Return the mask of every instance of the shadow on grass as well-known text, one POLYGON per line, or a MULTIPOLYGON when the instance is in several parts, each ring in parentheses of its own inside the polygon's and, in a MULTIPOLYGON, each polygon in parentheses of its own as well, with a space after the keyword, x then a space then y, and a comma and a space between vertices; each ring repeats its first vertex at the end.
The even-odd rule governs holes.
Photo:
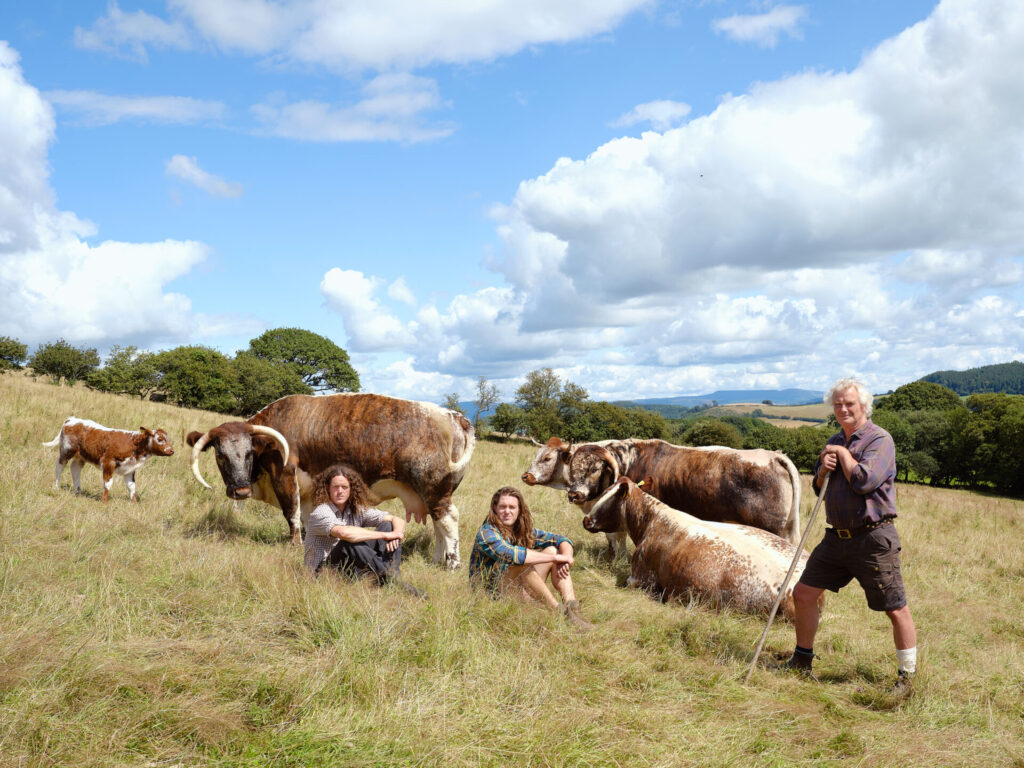
POLYGON ((290 535, 282 525, 272 525, 268 521, 260 519, 251 522, 244 519, 244 511, 240 516, 231 506, 217 505, 208 510, 206 515, 184 529, 183 533, 186 538, 216 538, 220 540, 245 539, 260 543, 276 544, 290 542, 290 535))

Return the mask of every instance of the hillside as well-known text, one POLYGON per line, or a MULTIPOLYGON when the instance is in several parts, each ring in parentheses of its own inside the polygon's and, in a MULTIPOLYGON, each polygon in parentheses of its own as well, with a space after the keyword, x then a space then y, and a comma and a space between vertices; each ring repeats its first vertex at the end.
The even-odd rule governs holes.
POLYGON ((924 376, 920 380, 936 383, 946 387, 963 396, 979 393, 1002 392, 1009 394, 1024 394, 1024 362, 1014 361, 1012 362, 978 367, 960 371, 951 370, 939 371, 924 376))
MULTIPOLYGON (((253 501, 237 512, 226 499, 212 457, 203 454, 201 468, 216 490, 204 491, 191 476, 183 434, 222 422, 221 416, 5 375, 0 384, 0 766, 99 768, 130 766, 445 766, 723 766, 769 765, 960 766, 1024 764, 1022 663, 1024 502, 910 485, 898 487, 905 578, 920 636, 920 668, 915 696, 900 702, 888 693, 895 665, 889 624, 867 608, 856 586, 829 598, 817 644, 819 683, 758 669, 748 687, 742 683, 765 618, 722 612, 699 603, 666 605, 624 586, 629 564, 604 559, 604 538, 587 534, 563 494, 541 488, 524 489, 539 527, 566 533, 578 543, 573 577, 594 631, 582 637, 542 608, 489 598, 468 588, 466 572, 445 573, 430 566, 431 532, 412 523, 403 574, 430 595, 427 602, 337 579, 308 580, 279 511, 253 501), (165 427, 179 452, 149 462, 137 474, 140 504, 129 504, 119 480, 107 505, 101 504, 99 470, 83 469, 83 496, 72 495, 68 473, 53 490, 54 449, 42 448, 70 413, 114 426, 165 427)), ((461 511, 460 538, 464 563, 493 489, 517 481, 535 453, 532 446, 481 441, 455 500, 461 511)), ((763 655, 765 663, 792 650, 793 627, 776 618, 763 655)), ((804 478, 803 519, 814 501, 804 478)), ((810 540, 821 537, 820 514, 810 540)))

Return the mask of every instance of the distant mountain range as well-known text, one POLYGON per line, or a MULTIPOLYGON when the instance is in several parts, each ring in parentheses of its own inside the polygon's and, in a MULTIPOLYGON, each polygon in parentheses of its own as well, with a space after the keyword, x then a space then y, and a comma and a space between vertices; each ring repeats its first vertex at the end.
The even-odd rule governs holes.
POLYGON ((824 392, 791 388, 790 389, 734 390, 717 390, 709 394, 688 396, 678 396, 637 399, 626 401, 616 401, 616 404, 645 406, 652 405, 679 405, 689 407, 701 405, 743 403, 760 403, 768 399, 775 405, 801 405, 821 402, 824 392))

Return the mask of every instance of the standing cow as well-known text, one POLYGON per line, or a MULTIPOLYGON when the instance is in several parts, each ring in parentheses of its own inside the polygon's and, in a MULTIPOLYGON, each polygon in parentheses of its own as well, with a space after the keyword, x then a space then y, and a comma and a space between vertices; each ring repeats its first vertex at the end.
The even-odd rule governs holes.
POLYGON ((174 453, 165 431, 161 429, 153 431, 143 427, 137 432, 105 427, 93 421, 69 417, 63 424, 57 436, 52 441, 41 443, 45 447, 59 447, 55 476, 54 488, 58 488, 63 469, 69 462, 75 493, 81 493, 80 481, 81 471, 86 462, 99 466, 103 474, 103 490, 102 501, 107 502, 115 473, 122 476, 132 501, 138 501, 136 496, 135 473, 146 461, 150 455, 170 456, 174 453))
POLYGON ((435 538, 434 561, 452 569, 459 567, 458 510, 451 498, 463 477, 476 444, 473 426, 462 414, 428 403, 416 402, 375 394, 338 394, 320 397, 293 395, 276 400, 246 421, 225 423, 204 433, 191 432, 186 439, 192 447, 192 470, 199 482, 209 489, 198 468, 199 452, 213 446, 228 498, 239 500, 253 498, 281 508, 295 544, 301 543, 301 526, 312 510, 312 478, 332 464, 342 462, 353 467, 379 499, 401 498, 408 517, 424 523, 428 515, 433 519, 435 538))
MULTIPOLYGON (((663 599, 698 599, 744 612, 766 613, 770 611, 797 551, 794 545, 766 531, 748 526, 705 521, 670 507, 649 494, 627 477, 621 477, 595 500, 582 525, 589 531, 617 531, 624 525, 635 545, 628 585, 660 594, 663 599)), ((782 613, 791 619, 795 616, 792 589, 809 556, 802 551, 795 573, 781 604, 782 613)), ((644 478, 643 487, 647 488, 650 478, 644 478)))
POLYGON ((682 447, 660 440, 627 439, 579 445, 568 459, 568 500, 579 505, 594 500, 619 478, 625 476, 637 482, 646 477, 654 478, 646 491, 672 508, 686 510, 704 520, 740 523, 768 531, 797 545, 800 538, 799 510, 801 487, 798 470, 784 453, 759 449, 739 450, 722 447, 682 447))

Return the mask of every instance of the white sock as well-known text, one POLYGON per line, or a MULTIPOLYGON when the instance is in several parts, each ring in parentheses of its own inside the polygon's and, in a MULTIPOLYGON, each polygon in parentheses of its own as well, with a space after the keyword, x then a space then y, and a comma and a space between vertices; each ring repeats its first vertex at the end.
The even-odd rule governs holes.
POLYGON ((916 673, 916 661, 917 651, 916 646, 912 648, 903 650, 897 650, 898 672, 906 672, 910 674, 916 673))

